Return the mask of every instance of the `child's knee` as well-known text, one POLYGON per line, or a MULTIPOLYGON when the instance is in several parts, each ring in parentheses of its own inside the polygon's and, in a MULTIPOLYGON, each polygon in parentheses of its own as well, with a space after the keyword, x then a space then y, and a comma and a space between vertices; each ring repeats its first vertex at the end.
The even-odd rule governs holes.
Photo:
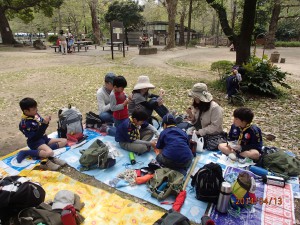
POLYGON ((65 138, 61 138, 59 143, 59 147, 63 147, 67 145, 67 139, 65 138))

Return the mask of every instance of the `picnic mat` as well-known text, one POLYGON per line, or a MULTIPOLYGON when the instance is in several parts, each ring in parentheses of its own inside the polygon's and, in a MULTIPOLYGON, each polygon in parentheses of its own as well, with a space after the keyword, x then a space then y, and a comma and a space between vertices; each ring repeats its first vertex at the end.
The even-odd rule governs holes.
MULTIPOLYGON (((284 188, 276 186, 268 185, 264 185, 261 180, 257 179, 259 177, 248 171, 247 171, 252 177, 256 178, 256 185, 257 187, 255 192, 258 202, 252 206, 254 207, 246 208, 242 208, 239 214, 234 208, 226 214, 219 213, 213 205, 210 216, 214 220, 216 224, 245 225, 278 224, 286 225, 291 224, 295 224, 294 202, 293 197, 292 184, 286 184, 284 188)), ((225 179, 228 174, 239 173, 243 171, 243 170, 239 168, 227 167, 224 174, 225 179)))
POLYGON ((83 224, 88 225, 101 225, 105 224, 109 225, 126 224, 152 224, 161 217, 165 213, 155 210, 151 210, 144 207, 140 204, 127 199, 125 199, 119 196, 86 184, 84 184, 58 172, 31 170, 32 171, 24 170, 19 174, 22 176, 26 176, 33 180, 33 181, 41 183, 46 192, 46 197, 45 201, 53 201, 55 194, 61 190, 68 190, 78 194, 81 198, 81 201, 85 203, 84 207, 81 211, 82 215, 86 218, 83 224))
MULTIPOLYGON (((27 147, 20 149, 13 152, 0 158, 0 173, 4 175, 15 175, 19 174, 22 170, 26 169, 30 169, 40 162, 40 160, 34 160, 30 158, 25 159, 20 163, 17 162, 16 157, 17 153, 21 150, 25 150, 29 148, 27 147)), ((100 133, 95 132, 91 130, 84 130, 84 132, 87 138, 83 142, 82 144, 87 142, 92 139, 101 135, 100 133)), ((67 147, 61 148, 54 150, 54 156, 59 157, 62 153, 67 151, 77 146, 77 145, 71 143, 71 147, 67 147)), ((51 138, 56 138, 57 136, 57 132, 54 132, 47 136, 51 138)), ((77 144, 80 145, 81 143, 77 144)))
MULTIPOLYGON (((116 158, 116 165, 111 168, 102 170, 97 168, 87 171, 82 172, 84 173, 93 176, 98 180, 108 185, 110 181, 116 177, 119 173, 124 172, 126 168, 131 169, 138 169, 147 166, 150 161, 156 157, 153 151, 136 157, 137 164, 131 166, 129 159, 128 152, 120 148, 119 144, 115 142, 114 137, 104 136, 94 131, 89 130, 85 130, 85 134, 89 136, 85 144, 76 148, 67 148, 62 150, 60 149, 59 157, 67 161, 69 165, 80 171, 79 157, 82 155, 78 152, 82 149, 86 149, 94 140, 98 138, 108 145, 113 151, 116 158)), ((197 223, 201 223, 201 218, 207 207, 207 203, 196 200, 194 190, 189 182, 187 189, 187 197, 180 212, 191 220, 197 223)), ((117 189, 121 191, 137 197, 167 210, 172 207, 171 203, 175 201, 175 197, 169 197, 163 202, 168 204, 162 204, 156 199, 151 197, 151 193, 148 191, 147 187, 144 183, 143 185, 127 186, 117 189)), ((205 151, 204 153, 198 154, 200 158, 193 172, 194 173, 201 167, 210 162, 214 162, 219 163, 224 171, 228 166, 237 168, 241 168, 250 164, 241 164, 232 161, 224 155, 222 155, 218 152, 205 151)), ((33 162, 31 161, 22 167, 16 167, 13 163, 16 152, 4 157, 0 163, 0 172, 3 171, 12 175, 11 171, 17 174, 25 168, 30 168, 36 165, 40 161, 33 162)), ((299 185, 299 179, 296 177, 289 180, 288 182, 292 184, 292 188, 295 197, 300 196, 299 185)))

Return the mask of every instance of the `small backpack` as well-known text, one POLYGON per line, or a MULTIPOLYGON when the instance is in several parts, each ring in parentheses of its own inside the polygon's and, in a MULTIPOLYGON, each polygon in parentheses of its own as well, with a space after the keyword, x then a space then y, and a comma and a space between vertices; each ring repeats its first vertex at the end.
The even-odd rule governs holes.
POLYGON ((196 198, 199 200, 207 202, 216 203, 218 199, 220 191, 221 185, 224 180, 222 173, 222 169, 219 164, 214 163, 210 163, 205 165, 197 171, 195 175, 191 176, 192 180, 191 185, 195 188, 196 194, 196 198))
POLYGON ((90 147, 86 149, 80 150, 81 156, 79 160, 79 161, 82 166, 81 170, 89 170, 92 166, 97 165, 100 169, 108 168, 112 166, 116 163, 116 160, 110 157, 109 156, 109 149, 101 140, 97 139, 92 143, 90 147))
POLYGON ((100 119, 98 115, 90 111, 87 113, 86 114, 86 127, 89 128, 100 128, 103 123, 101 119, 100 119))
POLYGON ((168 210, 160 219, 156 221, 153 225, 190 225, 190 223, 189 219, 180 213, 172 209, 168 210))
POLYGON ((183 174, 177 171, 169 169, 170 168, 159 168, 161 169, 156 169, 153 178, 150 179, 147 183, 148 187, 149 187, 151 192, 151 196, 158 199, 159 200, 163 200, 170 195, 175 195, 176 197, 181 190, 183 186, 183 182, 184 178, 183 174))
POLYGON ((45 190, 37 183, 32 182, 28 179, 24 177, 18 176, 10 176, 3 178, 0 182, 1 191, 0 192, 0 218, 4 216, 6 212, 14 211, 30 207, 36 206, 43 202, 45 198, 45 190))
POLYGON ((59 138, 67 138, 67 134, 74 135, 74 134, 83 133, 82 119, 82 115, 80 111, 76 108, 69 105, 69 107, 60 109, 58 113, 58 130, 57 128, 59 138))

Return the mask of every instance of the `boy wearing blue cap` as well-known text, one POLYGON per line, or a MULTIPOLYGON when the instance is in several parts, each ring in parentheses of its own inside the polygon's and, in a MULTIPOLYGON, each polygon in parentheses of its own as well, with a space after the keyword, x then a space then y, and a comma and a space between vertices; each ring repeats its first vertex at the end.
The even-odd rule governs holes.
POLYGON ((162 124, 164 129, 161 133, 156 144, 152 142, 153 147, 158 149, 156 160, 162 165, 171 169, 178 170, 183 170, 181 169, 187 170, 192 163, 193 155, 189 146, 188 135, 182 130, 176 126, 176 122, 174 117, 172 114, 168 114, 163 117, 162 124))
POLYGON ((116 76, 113 72, 110 72, 105 75, 105 80, 104 78, 105 83, 103 87, 99 88, 97 92, 97 101, 98 105, 99 117, 103 122, 112 124, 114 122, 113 119, 112 111, 110 109, 110 94, 113 89, 113 81, 116 76))

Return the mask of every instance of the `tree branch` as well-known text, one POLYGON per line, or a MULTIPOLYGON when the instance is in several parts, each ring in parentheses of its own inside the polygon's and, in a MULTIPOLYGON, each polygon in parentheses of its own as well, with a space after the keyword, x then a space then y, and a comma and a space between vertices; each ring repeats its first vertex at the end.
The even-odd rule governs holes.
POLYGON ((15 6, 7 5, 5 6, 7 10, 8 9, 13 10, 17 12, 23 9, 36 6, 38 5, 38 7, 40 2, 41 4, 42 0, 34 0, 36 1, 32 0, 31 1, 29 0, 25 0, 27 1, 22 1, 22 4, 18 5, 20 6, 15 6))
POLYGON ((282 5, 281 7, 283 8, 290 7, 299 7, 300 5, 282 5))

